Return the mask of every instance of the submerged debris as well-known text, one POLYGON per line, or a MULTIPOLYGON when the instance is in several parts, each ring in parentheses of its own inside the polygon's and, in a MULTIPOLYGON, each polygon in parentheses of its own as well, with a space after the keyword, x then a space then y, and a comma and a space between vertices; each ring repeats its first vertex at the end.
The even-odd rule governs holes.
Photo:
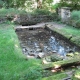
POLYGON ((38 58, 42 58, 56 54, 60 56, 56 57, 55 56, 51 57, 51 60, 50 60, 47 58, 48 61, 54 61, 54 58, 56 60, 63 59, 61 58, 66 59, 66 55, 69 55, 66 53, 70 53, 73 52, 73 54, 76 50, 76 48, 72 46, 71 46, 65 42, 61 40, 60 41, 57 37, 56 39, 56 35, 53 35, 52 32, 42 28, 38 28, 36 29, 31 30, 25 29, 21 30, 16 32, 18 35, 22 49, 23 53, 29 57, 31 56, 32 57, 38 58))

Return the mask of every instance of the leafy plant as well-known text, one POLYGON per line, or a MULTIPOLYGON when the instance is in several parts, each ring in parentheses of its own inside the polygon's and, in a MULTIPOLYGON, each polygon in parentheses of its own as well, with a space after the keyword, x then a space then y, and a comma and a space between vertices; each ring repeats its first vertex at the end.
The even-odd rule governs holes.
POLYGON ((2 0, 0 0, 0 6, 2 9, 4 2, 2 0))
POLYGON ((71 14, 71 16, 72 26, 80 28, 80 11, 73 11, 71 14))
POLYGON ((51 12, 49 10, 43 9, 36 9, 35 11, 34 9, 34 14, 39 15, 49 15, 51 12))
POLYGON ((7 9, 3 8, 1 9, 0 10, 0 16, 4 16, 2 17, 7 16, 13 16, 19 14, 25 14, 27 12, 23 10, 20 10, 12 8, 7 9))

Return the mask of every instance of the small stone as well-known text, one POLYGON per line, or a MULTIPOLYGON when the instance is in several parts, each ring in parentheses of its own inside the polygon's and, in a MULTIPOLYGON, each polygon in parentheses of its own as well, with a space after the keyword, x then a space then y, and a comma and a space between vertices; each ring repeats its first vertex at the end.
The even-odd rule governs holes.
POLYGON ((70 77, 72 77, 75 73, 74 69, 73 71, 69 71, 65 73, 70 77))
POLYGON ((37 58, 43 58, 44 57, 44 53, 42 52, 43 53, 39 53, 37 58))
POLYGON ((52 55, 51 56, 51 61, 53 62, 62 60, 64 58, 62 58, 56 54, 52 55))
POLYGON ((35 53, 28 53, 28 55, 33 56, 35 56, 35 53))
POLYGON ((24 48, 21 50, 24 52, 28 51, 24 48))
POLYGON ((31 40, 31 38, 28 39, 31 40))
POLYGON ((39 48, 39 46, 34 46, 37 48, 39 48))
POLYGON ((67 53, 66 56, 70 56, 73 57, 74 55, 74 53, 67 53))
POLYGON ((37 52, 41 52, 43 51, 39 48, 37 48, 36 50, 37 52))
POLYGON ((31 59, 36 58, 33 56, 27 55, 27 60, 28 58, 31 59))
POLYGON ((49 64, 51 62, 47 62, 44 58, 42 61, 43 64, 49 64))
POLYGON ((57 53, 57 51, 52 51, 53 53, 57 53))
POLYGON ((75 52, 71 49, 70 49, 66 52, 71 53, 75 52))
POLYGON ((61 80, 72 80, 71 77, 67 77, 63 79, 61 80))
POLYGON ((78 69, 80 69, 80 66, 77 66, 78 69))
POLYGON ((47 50, 50 51, 52 50, 48 47, 47 50))

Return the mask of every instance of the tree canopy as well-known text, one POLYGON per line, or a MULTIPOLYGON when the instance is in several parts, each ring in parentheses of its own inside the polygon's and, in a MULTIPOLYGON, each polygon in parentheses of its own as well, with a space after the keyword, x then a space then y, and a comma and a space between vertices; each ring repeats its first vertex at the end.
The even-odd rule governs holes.
POLYGON ((29 6, 32 7, 30 6, 36 3, 35 7, 36 5, 38 9, 39 8, 44 8, 46 6, 43 4, 48 4, 49 5, 54 1, 52 0, 0 0, 0 3, 3 3, 1 4, 0 5, 1 5, 2 7, 4 2, 4 6, 8 8, 10 7, 14 8, 25 7, 29 6), (26 5, 25 6, 25 4, 26 4, 26 5))
MULTIPOLYGON (((60 2, 55 4, 55 6, 53 6, 53 1, 55 0, 0 0, 0 9, 1 7, 10 8, 19 8, 30 9, 34 10, 32 9, 51 9, 52 7, 71 7, 72 10, 75 9, 79 10, 80 8, 80 0, 60 0, 60 2)), ((53 9, 54 9, 55 8, 53 8, 53 9)))
POLYGON ((72 11, 73 9, 76 10, 74 9, 79 10, 80 8, 80 0, 60 0, 59 7, 71 7, 72 11))

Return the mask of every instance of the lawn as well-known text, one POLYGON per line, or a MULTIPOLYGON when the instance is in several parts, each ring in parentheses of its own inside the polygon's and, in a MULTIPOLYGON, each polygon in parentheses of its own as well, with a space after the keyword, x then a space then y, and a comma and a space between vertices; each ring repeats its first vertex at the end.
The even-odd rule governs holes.
POLYGON ((65 32, 63 33, 67 35, 64 35, 68 37, 69 35, 69 37, 72 36, 71 41, 75 43, 80 46, 80 29, 75 28, 70 26, 65 26, 62 30, 65 32))
POLYGON ((39 77, 37 76, 35 76, 36 74, 39 75, 38 74, 40 75, 38 71, 36 70, 39 69, 40 61, 40 60, 33 59, 29 60, 27 60, 25 55, 23 55, 21 50, 17 36, 14 30, 14 25, 10 23, 3 23, 5 24, 0 24, 0 80, 30 80, 29 77, 34 73, 31 73, 33 70, 37 72, 33 72, 35 73, 34 78, 32 77, 34 76, 30 77, 34 80, 39 77))

